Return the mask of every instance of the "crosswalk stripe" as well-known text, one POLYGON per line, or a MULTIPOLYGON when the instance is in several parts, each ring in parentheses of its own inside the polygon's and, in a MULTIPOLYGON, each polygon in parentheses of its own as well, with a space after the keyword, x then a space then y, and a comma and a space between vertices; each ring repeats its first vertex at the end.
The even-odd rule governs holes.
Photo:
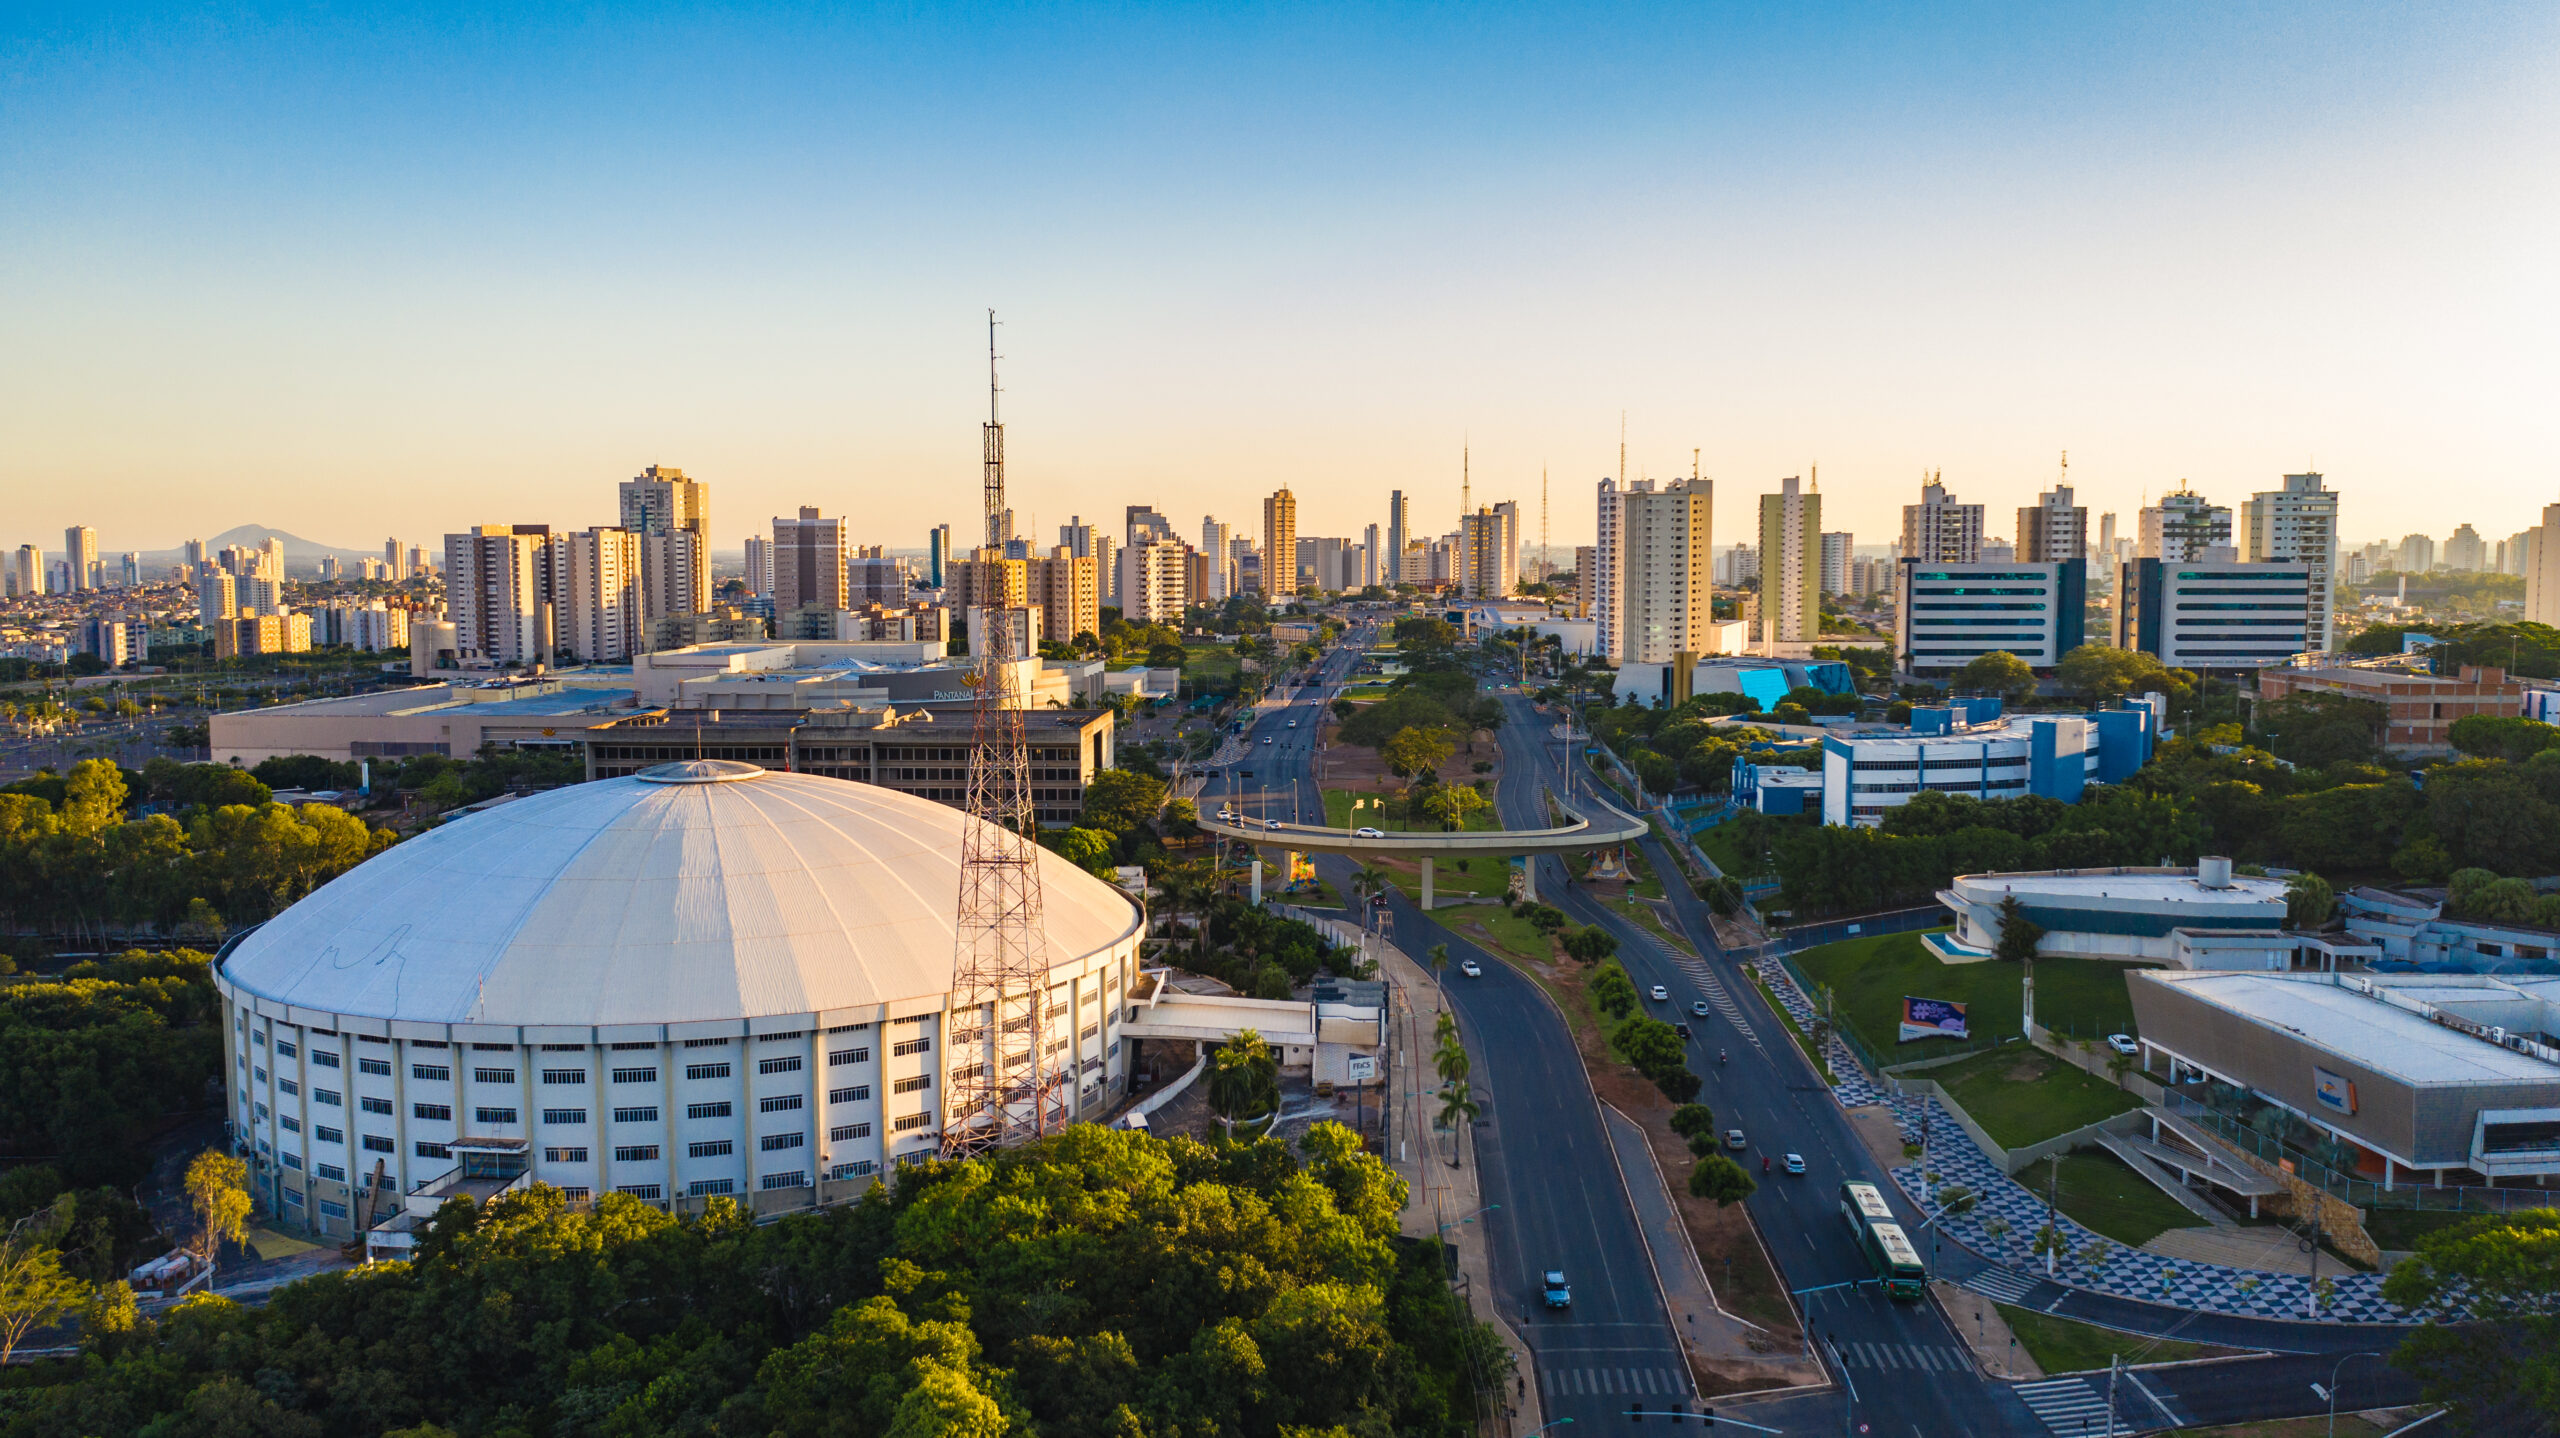
POLYGON ((1992 1268, 1979 1272, 1964 1280, 1964 1286, 1997 1301, 2015 1304, 2024 1300, 2034 1287, 2033 1281, 2006 1269, 1992 1268))
POLYGON ((2083 1379, 2071 1378, 2018 1385, 2014 1390, 2036 1416, 2054 1433, 2084 1433, 2107 1413, 2107 1404, 2083 1379))

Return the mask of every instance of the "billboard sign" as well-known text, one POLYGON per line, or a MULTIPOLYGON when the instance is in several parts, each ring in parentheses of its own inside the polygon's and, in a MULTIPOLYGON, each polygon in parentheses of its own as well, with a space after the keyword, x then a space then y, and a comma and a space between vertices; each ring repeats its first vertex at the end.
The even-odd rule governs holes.
POLYGON ((1960 1002, 1905 996, 1898 1034, 1898 1042, 1935 1038, 1967 1038, 1966 1005, 1960 1002))
POLYGON ((2356 1089, 2352 1080, 2326 1069, 2314 1066, 2314 1096, 2324 1107, 2343 1115, 2355 1115, 2358 1110, 2356 1089))

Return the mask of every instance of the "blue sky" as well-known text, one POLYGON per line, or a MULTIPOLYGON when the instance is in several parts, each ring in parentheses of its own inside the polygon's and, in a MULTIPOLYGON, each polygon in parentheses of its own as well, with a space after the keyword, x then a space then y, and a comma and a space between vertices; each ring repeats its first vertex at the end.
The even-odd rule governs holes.
POLYGON ((2350 535, 2517 530, 2559 497, 2550 241, 2560 214, 2560 9, 2537 6, 614 8, 526 17, 509 6, 120 9, 82 4, 0 16, 0 326, 9 545, 85 521, 115 550, 255 520, 349 545, 491 521, 608 522, 612 482, 657 461, 713 480, 721 548, 801 502, 855 515, 866 540, 901 545, 971 512, 987 306, 1002 312, 1015 492, 1043 526, 1136 503, 1253 524, 1261 493, 1290 483, 1309 531, 1357 533, 1399 486, 1451 523, 1460 445, 1472 445, 1478 501, 1553 492, 1556 542, 1588 538, 1590 480, 1613 467, 1623 410, 1633 470, 1717 477, 1719 542, 1741 537, 1758 491, 1818 464, 1830 523, 1882 541, 1923 468, 2007 522, 2069 451, 2083 502, 2125 513, 2182 477, 2228 503, 2309 463, 2345 492, 2350 535))

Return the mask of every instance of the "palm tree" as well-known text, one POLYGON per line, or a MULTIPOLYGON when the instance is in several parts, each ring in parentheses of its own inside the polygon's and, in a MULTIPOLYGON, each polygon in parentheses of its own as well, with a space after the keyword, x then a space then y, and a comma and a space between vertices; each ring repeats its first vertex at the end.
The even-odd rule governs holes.
POLYGON ((1481 1113, 1481 1106, 1473 1100, 1470 1087, 1462 1083, 1446 1085, 1439 1094, 1442 1105, 1434 1126, 1451 1134, 1449 1165, 1454 1169, 1460 1166, 1459 1130, 1463 1124, 1471 1123, 1481 1113))
POLYGON ((1444 942, 1434 945, 1428 952, 1428 958, 1436 983, 1441 982, 1449 960, 1448 945, 1444 942))
POLYGON ((1210 1104, 1231 1137, 1235 1122, 1257 1118, 1276 1110, 1278 1104, 1277 1059, 1256 1030, 1244 1029, 1214 1051, 1208 1076, 1210 1104))

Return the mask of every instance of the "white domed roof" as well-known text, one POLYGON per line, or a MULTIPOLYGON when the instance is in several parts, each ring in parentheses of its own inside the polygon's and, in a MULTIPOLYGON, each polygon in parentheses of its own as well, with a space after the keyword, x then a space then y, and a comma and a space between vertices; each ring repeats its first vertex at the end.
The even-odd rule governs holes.
MULTIPOLYGON (((948 806, 859 782, 774 772, 722 761, 697 761, 545 792, 457 820, 395 846, 321 888, 242 940, 224 962, 225 982, 251 993, 327 1013, 427 1022, 551 1026, 669 1023, 825 1012, 942 994, 952 987, 963 814, 948 806)), ((1044 937, 1059 966, 1107 949, 1134 933, 1138 913, 1124 893, 1043 850, 1044 937)))

